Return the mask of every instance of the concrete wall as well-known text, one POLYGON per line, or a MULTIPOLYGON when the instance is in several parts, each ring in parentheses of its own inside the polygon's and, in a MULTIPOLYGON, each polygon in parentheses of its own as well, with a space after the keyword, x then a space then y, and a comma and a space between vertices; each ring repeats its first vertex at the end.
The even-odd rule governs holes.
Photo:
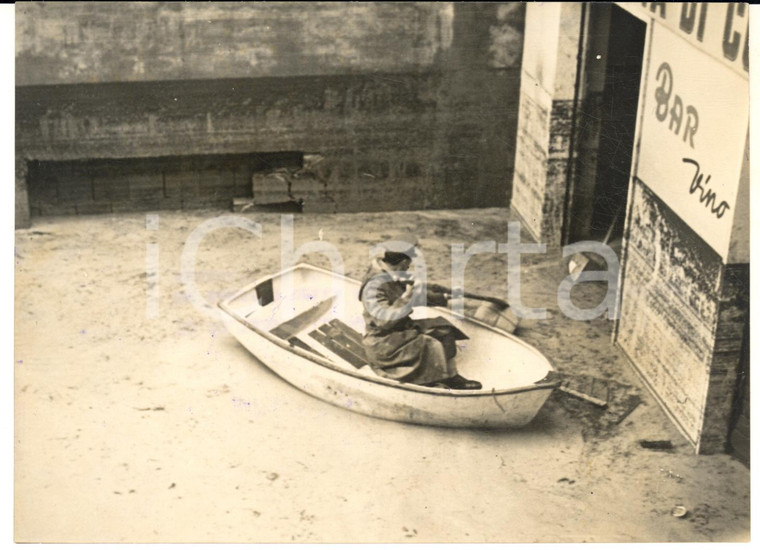
POLYGON ((339 74, 350 72, 408 72, 430 68, 440 54, 451 46, 453 17, 452 7, 445 3, 429 6, 413 3, 401 3, 391 6, 375 3, 203 2, 113 2, 94 5, 88 2, 34 2, 17 4, 17 65, 16 80, 18 85, 61 84, 238 78, 339 74))
MULTIPOLYGON (((508 205, 512 176, 524 13, 523 4, 402 3, 213 3, 34 3, 17 5, 17 55, 16 131, 17 161, 144 157, 289 151, 317 152, 325 157, 325 199, 342 211, 508 205)), ((24 225, 24 167, 18 168, 17 225, 24 225)))

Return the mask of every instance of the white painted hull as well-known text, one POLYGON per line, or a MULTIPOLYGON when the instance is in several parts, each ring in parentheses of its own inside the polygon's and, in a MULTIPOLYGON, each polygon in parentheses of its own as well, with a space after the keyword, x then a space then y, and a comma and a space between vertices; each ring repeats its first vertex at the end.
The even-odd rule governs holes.
MULTIPOLYGON (((460 347, 460 353, 466 357, 459 369, 465 377, 474 375, 485 384, 482 390, 456 391, 406 384, 379 377, 366 367, 361 369, 295 348, 270 333, 271 326, 291 314, 283 312, 281 318, 271 319, 275 312, 287 311, 285 295, 275 297, 270 313, 249 298, 258 282, 219 304, 225 325, 232 335, 267 367, 294 386, 313 396, 352 411, 375 417, 410 423, 456 427, 498 428, 523 426, 533 419, 558 383, 548 362, 538 351, 513 336, 491 328, 471 319, 455 317, 446 309, 430 308, 437 315, 441 314, 459 325, 471 336, 483 332, 491 342, 498 340, 501 347, 493 352, 503 359, 505 350, 513 349, 511 366, 498 366, 487 355, 460 347), (518 384, 511 387, 499 387, 498 380, 507 380, 507 375, 518 384), (490 379, 486 369, 504 371, 490 379)), ((346 289, 336 308, 332 308, 318 323, 335 315, 344 320, 350 320, 355 327, 359 323, 360 312, 351 301, 351 296, 358 303, 355 292, 359 283, 340 277, 340 284, 346 289), (340 313, 335 310, 347 306, 340 313)), ((307 279, 336 282, 338 276, 317 268, 301 264, 292 270, 296 283, 303 273, 307 279)), ((321 284, 323 296, 333 291, 321 284)), ((473 338, 473 343, 487 341, 482 338, 473 338)), ((280 274, 270 279, 277 281, 280 274)), ((330 283, 332 289, 339 288, 330 283)))

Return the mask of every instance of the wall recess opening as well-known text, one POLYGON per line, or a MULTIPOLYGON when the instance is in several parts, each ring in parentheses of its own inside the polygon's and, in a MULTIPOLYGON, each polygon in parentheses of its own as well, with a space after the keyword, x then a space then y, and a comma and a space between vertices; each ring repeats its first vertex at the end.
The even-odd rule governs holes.
MULTIPOLYGON (((304 154, 300 152, 278 152, 212 155, 169 156, 137 158, 85 159, 61 161, 31 160, 28 164, 28 185, 30 212, 33 217, 48 216, 94 214, 156 210, 187 210, 209 208, 231 209, 235 200, 247 199, 253 202, 256 182, 264 181, 268 175, 297 173, 304 165, 304 154)), ((261 204, 291 211, 302 211, 301 203, 286 194, 271 186, 267 189, 259 189, 261 204), (284 196, 283 200, 272 200, 284 196)))

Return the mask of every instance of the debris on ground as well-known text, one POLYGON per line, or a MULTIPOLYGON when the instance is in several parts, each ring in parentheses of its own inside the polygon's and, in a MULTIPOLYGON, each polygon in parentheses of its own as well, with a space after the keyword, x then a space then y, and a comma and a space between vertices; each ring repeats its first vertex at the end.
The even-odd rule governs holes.
POLYGON ((569 394, 589 402, 600 407, 605 408, 608 406, 610 389, 608 381, 598 378, 586 375, 563 375, 563 381, 559 389, 569 394))
POLYGON ((647 449, 662 450, 673 450, 673 445, 670 440, 643 440, 643 439, 639 441, 640 446, 647 449))
POLYGON ((663 468, 660 468, 660 472, 666 477, 670 479, 674 479, 677 483, 683 483, 684 480, 683 477, 669 469, 667 471, 663 468))
MULTIPOLYGON (((606 263, 602 257, 595 254, 575 253, 570 259, 568 266, 569 273, 573 281, 577 282, 581 275, 588 267, 592 265, 598 268, 603 268, 604 264, 606 263)), ((602 243, 604 245, 608 245, 614 228, 621 218, 622 206, 619 206, 610 225, 602 243)))
POLYGON ((637 395, 628 395, 626 400, 625 400, 624 404, 618 412, 618 418, 615 423, 620 424, 626 418, 643 402, 641 398, 637 395))
MULTIPOLYGON (((561 373, 563 383, 559 391, 552 394, 552 401, 559 404, 570 416, 583 424, 582 432, 584 439, 591 437, 608 437, 643 401, 637 388, 610 380, 595 379, 603 383, 596 382, 592 388, 589 381, 584 381, 584 376, 561 373), (588 398, 590 397, 600 402, 607 402, 604 407, 588 398), (572 393, 568 389, 584 394, 582 398, 572 393), (596 395, 589 395, 592 391, 596 395), (575 388, 584 388, 576 391, 575 388)), ((587 375, 586 379, 593 378, 587 375)))
POLYGON ((687 516, 688 512, 684 506, 682 506, 678 505, 673 508, 671 512, 672 516, 679 519, 684 518, 687 516))

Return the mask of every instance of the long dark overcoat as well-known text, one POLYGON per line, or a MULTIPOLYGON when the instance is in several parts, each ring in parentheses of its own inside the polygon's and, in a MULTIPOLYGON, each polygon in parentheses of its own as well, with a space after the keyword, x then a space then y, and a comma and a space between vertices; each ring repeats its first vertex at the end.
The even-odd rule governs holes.
MULTIPOLYGON (((425 384, 447 379, 456 374, 456 369, 448 363, 443 344, 435 338, 423 333, 410 317, 413 304, 401 305, 396 303, 406 289, 402 274, 388 269, 380 259, 374 259, 363 278, 359 296, 364 306, 365 333, 363 342, 371 366, 377 374, 404 382, 425 384)), ((427 305, 445 305, 446 299, 441 293, 427 292, 427 305)))

